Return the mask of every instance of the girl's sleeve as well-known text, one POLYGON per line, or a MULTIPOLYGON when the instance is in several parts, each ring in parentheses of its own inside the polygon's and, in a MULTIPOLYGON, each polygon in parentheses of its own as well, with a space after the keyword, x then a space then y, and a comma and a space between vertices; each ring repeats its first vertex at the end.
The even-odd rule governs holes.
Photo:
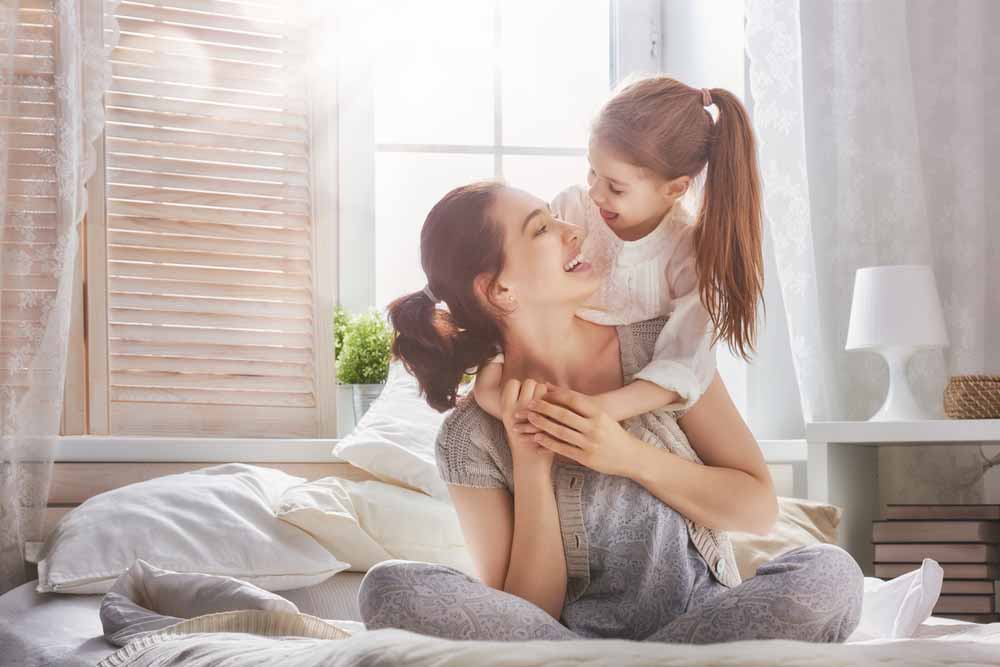
POLYGON ((716 370, 715 350, 712 341, 714 331, 709 314, 701 302, 693 241, 693 227, 684 228, 664 273, 671 302, 667 321, 656 340, 651 361, 633 378, 649 381, 665 389, 675 391, 680 397, 679 402, 666 407, 673 409, 687 409, 697 401, 711 383, 716 370))

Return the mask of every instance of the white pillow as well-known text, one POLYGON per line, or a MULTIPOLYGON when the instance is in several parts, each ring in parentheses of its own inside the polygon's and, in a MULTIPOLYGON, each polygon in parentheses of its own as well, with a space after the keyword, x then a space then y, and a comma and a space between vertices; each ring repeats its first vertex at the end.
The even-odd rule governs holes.
POLYGON ((438 474, 435 459, 435 443, 441 425, 448 413, 437 413, 420 394, 417 381, 398 360, 390 364, 387 382, 382 392, 351 433, 337 444, 333 450, 334 455, 384 480, 405 485, 444 500, 448 499, 447 487, 438 474))
POLYGON ((466 548, 456 512, 451 504, 411 490, 376 481, 357 482, 336 478, 327 478, 288 489, 279 504, 278 516, 312 534, 340 560, 351 561, 351 570, 364 571, 378 562, 392 558, 444 564, 474 576, 474 567, 466 548))
POLYGON ((297 526, 311 535, 341 561, 348 563, 350 571, 365 572, 376 563, 394 558, 360 526, 351 496, 341 479, 330 477, 291 487, 285 492, 276 508, 278 518, 297 526))
POLYGON ((305 480, 275 469, 239 464, 227 464, 190 472, 171 475, 115 489, 91 498, 63 517, 47 539, 40 555, 37 591, 85 594, 106 594, 117 577, 140 558, 157 567, 178 572, 196 572, 236 577, 273 592, 316 584, 347 568, 308 534, 276 518, 273 509, 284 490, 305 480))

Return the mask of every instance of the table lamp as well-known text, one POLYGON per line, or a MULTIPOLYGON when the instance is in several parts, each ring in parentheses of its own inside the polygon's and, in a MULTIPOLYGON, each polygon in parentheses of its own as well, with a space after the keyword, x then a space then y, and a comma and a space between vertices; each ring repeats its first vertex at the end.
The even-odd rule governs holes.
POLYGON ((894 265, 860 268, 856 273, 846 350, 870 350, 880 353, 888 363, 890 377, 887 397, 879 411, 871 417, 872 421, 924 420, 934 418, 922 410, 913 397, 906 375, 907 364, 912 354, 919 350, 948 346, 948 339, 933 271, 929 265, 894 265))

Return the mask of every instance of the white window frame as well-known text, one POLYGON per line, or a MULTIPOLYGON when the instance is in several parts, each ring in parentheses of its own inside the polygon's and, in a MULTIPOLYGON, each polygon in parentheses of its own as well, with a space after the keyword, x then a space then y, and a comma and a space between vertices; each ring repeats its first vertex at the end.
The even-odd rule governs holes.
MULTIPOLYGON (((495 177, 503 178, 503 157, 509 155, 554 156, 581 156, 585 149, 507 145, 503 144, 502 73, 498 64, 494 70, 494 125, 492 145, 469 146, 449 144, 376 144, 374 137, 373 63, 354 59, 338 72, 340 163, 352 165, 340 173, 340 230, 339 267, 340 303, 353 312, 375 307, 375 156, 379 151, 395 152, 493 155, 495 177)), ((611 0, 610 5, 610 81, 613 86, 629 75, 670 72, 691 83, 711 77, 704 85, 724 86, 742 96, 744 92, 744 70, 729 63, 721 68, 714 60, 707 65, 692 52, 691 32, 694 26, 709 32, 709 45, 714 27, 704 14, 668 0, 611 0)), ((748 363, 732 355, 727 346, 718 345, 716 362, 736 406, 745 417, 748 410, 748 363)), ((364 36, 350 28, 363 22, 357 4, 348 2, 338 19, 339 41, 345 53, 364 53, 364 36)), ((501 30, 499 0, 493 0, 496 40, 501 30)), ((341 406, 338 423, 345 427, 353 417, 341 406)), ((733 15, 733 21, 742 21, 742 9, 733 15)), ((735 48, 742 54, 742 38, 735 48)), ((732 4, 743 0, 724 0, 732 4)))
MULTIPOLYGON (((374 140, 373 90, 370 85, 373 63, 329 56, 321 63, 315 63, 318 84, 313 90, 328 90, 326 97, 312 104, 313 142, 324 140, 314 167, 314 191, 321 194, 314 203, 315 215, 324 217, 324 238, 316 240, 315 273, 326 267, 328 274, 315 285, 325 295, 319 303, 332 306, 335 301, 354 311, 369 308, 375 304, 374 169, 376 150, 493 154, 497 172, 501 174, 503 155, 579 155, 583 151, 502 145, 502 116, 494 130, 494 145, 486 147, 388 144, 376 147, 374 140), (328 84, 336 80, 335 90, 328 84)), ((684 72, 679 71, 668 47, 690 39, 691 26, 675 23, 677 4, 668 0, 611 0, 611 82, 616 83, 629 73, 671 72, 687 80, 684 72)), ((82 456, 88 460, 152 460, 179 460, 185 453, 177 449, 178 439, 95 436, 64 437, 56 458, 70 461, 82 456)), ((274 454, 285 460, 292 452, 286 448, 290 442, 298 442, 303 449, 295 452, 296 460, 330 460, 329 450, 334 438, 307 440, 255 439, 254 455, 269 461, 274 454)), ((351 31, 352 16, 364 3, 336 3, 335 27, 326 33, 336 35, 325 43, 341 55, 363 52, 364 35, 351 31)), ((223 438, 200 438, 184 444, 187 456, 227 457, 236 443, 223 438)), ((736 359, 737 382, 726 381, 739 408, 746 410, 747 365, 736 359)), ((336 400, 338 435, 343 435, 353 424, 349 400, 336 400)), ((100 260, 101 225, 88 226, 88 261, 100 260)), ((86 291, 86 298, 103 300, 102 285, 87 281, 81 291, 86 291)), ((92 192, 103 192, 103 172, 100 164, 90 185, 92 192)), ((89 330, 87 340, 92 354, 100 351, 100 337, 89 330)), ((317 317, 317 340, 324 340, 321 329, 329 318, 317 317)), ((80 422, 82 415, 66 421, 80 422)))
MULTIPOLYGON (((550 146, 524 146, 505 144, 503 139, 502 74, 500 64, 495 64, 493 74, 494 102, 494 121, 492 145, 390 143, 378 144, 374 138, 373 63, 351 60, 338 73, 340 107, 339 114, 340 157, 342 164, 351 164, 350 170, 341 170, 340 193, 340 303, 352 312, 364 310, 375 306, 375 157, 379 152, 493 155, 494 177, 503 178, 503 157, 508 156, 576 157, 585 155, 587 149, 550 146)), ((660 59, 660 28, 661 14, 659 0, 610 0, 611 46, 609 80, 613 85, 625 72, 658 72, 660 59)), ((337 21, 341 31, 337 40, 347 53, 364 53, 364 38, 350 27, 362 23, 357 3, 347 3, 337 21)), ((500 0, 491 0, 493 6, 495 42, 499 42, 501 27, 500 0)))

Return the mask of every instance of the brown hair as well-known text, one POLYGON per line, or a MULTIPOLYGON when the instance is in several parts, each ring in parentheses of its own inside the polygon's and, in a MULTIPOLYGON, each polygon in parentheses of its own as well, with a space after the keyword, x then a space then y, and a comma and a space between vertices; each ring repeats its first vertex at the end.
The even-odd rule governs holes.
POLYGON ((503 185, 495 182, 479 182, 457 188, 447 194, 431 209, 422 227, 420 245, 421 264, 431 292, 447 305, 447 310, 437 308, 425 292, 419 291, 398 298, 389 305, 389 317, 395 332, 392 351, 417 379, 429 405, 440 412, 455 406, 458 387, 466 371, 475 369, 500 351, 502 341, 498 312, 491 312, 475 293, 474 280, 483 273, 493 276, 486 294, 492 294, 492 287, 503 267, 503 227, 490 218, 490 209, 503 185))
POLYGON ((708 165, 704 191, 694 233, 700 297, 716 329, 714 341, 725 340, 733 351, 747 360, 753 350, 757 331, 757 307, 763 288, 761 197, 754 135, 748 113, 737 97, 725 89, 714 88, 707 90, 719 113, 715 122, 703 104, 703 92, 666 76, 655 76, 624 85, 601 109, 591 131, 593 138, 636 165, 649 169, 667 181, 683 176, 694 178, 708 165))

